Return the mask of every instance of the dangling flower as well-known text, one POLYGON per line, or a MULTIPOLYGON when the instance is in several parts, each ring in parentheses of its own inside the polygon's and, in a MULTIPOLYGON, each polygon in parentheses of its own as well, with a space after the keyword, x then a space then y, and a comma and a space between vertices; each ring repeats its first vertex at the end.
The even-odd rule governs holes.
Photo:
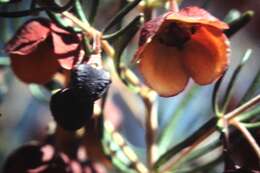
POLYGON ((140 33, 139 48, 135 54, 134 61, 139 62, 139 69, 145 81, 150 87, 158 92, 162 96, 166 97, 175 95, 182 91, 187 84, 190 77, 197 83, 201 85, 205 85, 211 83, 220 78, 220 77, 227 68, 229 61, 228 57, 229 51, 229 41, 223 33, 223 29, 228 29, 228 25, 214 17, 206 11, 198 7, 187 7, 177 12, 171 11, 150 21, 146 22, 140 33))
POLYGON ((60 28, 53 23, 46 19, 42 18, 39 18, 30 20, 23 25, 17 32, 13 38, 7 43, 6 47, 6 51, 9 55, 11 59, 11 65, 14 72, 18 78, 24 82, 29 83, 36 83, 43 84, 51 80, 54 74, 61 68, 66 69, 71 69, 78 59, 80 53, 81 47, 80 43, 81 39, 80 35, 71 33, 60 28))

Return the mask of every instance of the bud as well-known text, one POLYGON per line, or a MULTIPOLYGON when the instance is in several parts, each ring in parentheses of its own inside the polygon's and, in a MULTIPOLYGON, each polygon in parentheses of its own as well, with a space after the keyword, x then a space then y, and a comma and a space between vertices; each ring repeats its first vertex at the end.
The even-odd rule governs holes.
POLYGON ((81 95, 83 95, 89 99, 94 101, 98 99, 107 91, 111 81, 109 73, 102 69, 98 68, 96 68, 88 64, 80 64, 73 69, 71 75, 71 79, 70 88, 76 91, 81 95))
POLYGON ((66 130, 73 131, 83 127, 86 122, 87 121, 92 117, 93 111, 93 106, 94 102, 86 97, 82 96, 84 95, 79 95, 79 92, 69 88, 68 88, 61 90, 54 94, 51 98, 50 105, 50 109, 54 118, 58 125, 66 130))

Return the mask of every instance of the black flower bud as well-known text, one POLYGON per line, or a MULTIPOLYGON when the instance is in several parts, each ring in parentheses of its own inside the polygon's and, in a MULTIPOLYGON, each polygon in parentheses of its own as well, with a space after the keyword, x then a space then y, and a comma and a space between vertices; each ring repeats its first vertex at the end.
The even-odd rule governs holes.
POLYGON ((54 118, 58 125, 66 130, 74 131, 84 126, 85 123, 92 117, 93 111, 93 106, 94 102, 83 96, 80 96, 78 92, 75 92, 75 90, 68 88, 61 90, 54 94, 51 98, 50 105, 50 109, 54 118))
POLYGON ((72 70, 71 77, 70 88, 76 90, 81 94, 94 101, 100 98, 107 90, 111 82, 110 76, 109 73, 102 69, 99 69, 92 66, 88 64, 81 64, 77 66, 72 70))

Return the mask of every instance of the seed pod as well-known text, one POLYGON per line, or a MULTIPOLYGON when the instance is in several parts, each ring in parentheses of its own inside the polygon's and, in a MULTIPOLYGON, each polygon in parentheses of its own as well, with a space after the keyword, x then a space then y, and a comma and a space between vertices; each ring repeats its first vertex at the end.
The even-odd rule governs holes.
POLYGON ((84 126, 84 125, 91 117, 93 113, 93 106, 94 102, 89 100, 89 99, 81 95, 81 96, 76 92, 72 89, 67 88, 62 90, 61 90, 54 94, 51 98, 50 105, 50 109, 55 120, 58 124, 58 125, 66 130, 73 131, 78 129, 84 126))
POLYGON ((102 69, 95 68, 88 64, 81 64, 77 66, 72 70, 71 77, 70 88, 74 89, 74 90, 79 92, 79 93, 84 95, 89 98, 89 99, 94 101, 100 98, 107 90, 111 82, 110 76, 109 73, 102 69))

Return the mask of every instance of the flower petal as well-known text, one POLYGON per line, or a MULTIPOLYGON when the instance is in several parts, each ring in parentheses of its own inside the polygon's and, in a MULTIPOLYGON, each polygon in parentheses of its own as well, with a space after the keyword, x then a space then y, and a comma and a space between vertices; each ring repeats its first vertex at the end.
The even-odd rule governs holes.
POLYGON ((208 84, 216 80, 223 74, 227 67, 229 62, 228 58, 228 54, 229 48, 228 41, 225 35, 221 31, 211 27, 201 27, 197 30, 196 34, 194 34, 189 42, 187 42, 182 51, 184 66, 196 83, 203 85, 208 84))
POLYGON ((165 97, 172 96, 177 94, 183 90, 187 84, 188 80, 188 76, 182 64, 180 55, 181 55, 180 51, 177 48, 165 46, 158 41, 154 40, 146 47, 141 56, 139 67, 140 71, 142 74, 147 84, 153 89, 157 91, 160 95, 165 97))
POLYGON ((16 33, 14 37, 7 44, 5 48, 6 52, 9 53, 13 53, 21 55, 25 55, 30 53, 36 49, 39 43, 43 42, 47 38, 49 34, 49 30, 48 25, 49 27, 49 22, 47 19, 41 18, 37 18, 39 19, 33 19, 25 23, 16 33))
POLYGON ((215 17, 213 16, 205 10, 201 8, 193 6, 191 7, 187 7, 182 9, 178 12, 177 13, 173 12, 171 14, 167 15, 166 20, 173 20, 182 22, 187 23, 193 23, 207 25, 220 29, 227 29, 229 28, 227 24, 221 21, 215 17))
POLYGON ((53 76, 58 70, 61 67, 55 58, 53 58, 53 54, 49 51, 47 50, 51 48, 49 48, 47 43, 43 42, 36 50, 28 55, 12 54, 10 54, 12 69, 16 75, 19 79, 26 83, 33 83, 44 84, 49 81, 50 81, 53 76))
POLYGON ((152 39, 160 28, 163 22, 166 15, 162 15, 164 16, 159 16, 145 23, 143 27, 141 28, 139 40, 139 48, 136 53, 132 61, 133 62, 137 62, 140 58, 140 56, 144 50, 146 46, 150 43, 152 39))

